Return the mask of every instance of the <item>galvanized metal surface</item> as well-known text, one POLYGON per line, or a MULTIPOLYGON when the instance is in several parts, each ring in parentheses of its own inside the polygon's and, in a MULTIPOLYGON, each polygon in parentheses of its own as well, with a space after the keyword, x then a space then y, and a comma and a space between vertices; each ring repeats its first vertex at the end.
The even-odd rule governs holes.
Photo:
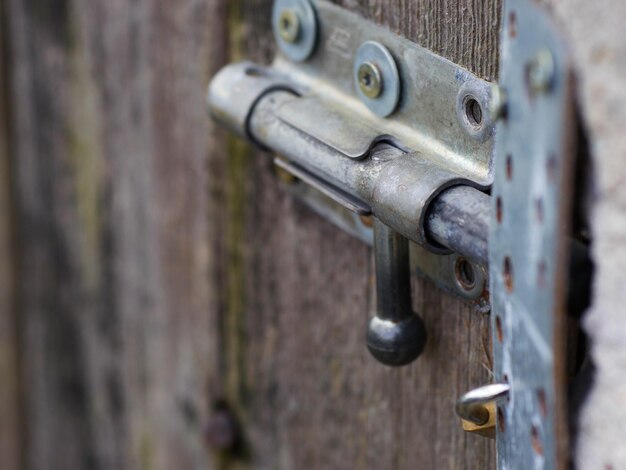
MULTIPOLYGON (((448 244, 472 260, 485 264, 485 214, 476 214, 477 225, 462 213, 463 200, 456 199, 458 221, 433 219, 436 234, 426 234, 428 206, 444 188, 461 184, 485 185, 490 179, 491 144, 488 139, 477 139, 466 130, 457 113, 457 100, 471 97, 478 106, 482 128, 490 135, 492 131, 488 118, 491 85, 446 60, 347 11, 321 0, 315 4, 319 42, 310 60, 297 64, 278 56, 273 67, 266 68, 249 64, 237 64, 226 67, 212 80, 209 102, 213 115, 242 134, 289 159, 292 172, 358 213, 366 214, 369 206, 379 218, 406 237, 439 253, 449 253, 448 244), (358 72, 362 64, 370 65, 380 72, 380 100, 390 95, 392 106, 380 115, 390 112, 399 98, 399 109, 388 119, 382 119, 363 107, 359 97, 358 72), (354 165, 345 158, 362 159, 383 142, 394 144, 385 152, 378 152, 361 165, 354 165), (450 222, 457 227, 465 223, 478 230, 468 238, 450 229, 450 222), (470 240, 475 236, 482 240, 475 244, 470 240), (419 150, 406 155, 413 147, 419 150)), ((300 1, 281 0, 275 3, 274 23, 278 40, 284 42, 286 34, 281 35, 281 18, 305 15, 300 1)), ((468 188, 469 201, 482 200, 469 211, 486 207, 486 196, 468 188)), ((474 297, 474 290, 457 283, 467 295, 474 297)), ((293 44, 293 37, 287 35, 288 43, 293 44)))
MULTIPOLYGON (((389 145, 382 145, 367 158, 357 161, 351 160, 344 155, 294 128, 277 117, 277 112, 285 103, 300 99, 286 92, 278 91, 267 95, 258 101, 249 122, 249 131, 254 139, 307 170, 330 187, 336 187, 362 201, 364 206, 369 206, 377 217, 404 236, 434 252, 444 253, 450 251, 437 244, 432 243, 424 228, 425 220, 430 202, 443 190, 451 186, 471 183, 459 175, 448 172, 420 154, 407 154, 389 145)), ((458 215, 463 212, 463 201, 458 199, 458 215)), ((442 233, 441 239, 450 238, 449 233, 442 233)), ((478 247, 484 246, 485 232, 482 232, 483 242, 478 247)), ((483 203, 482 208, 487 210, 487 205, 483 203)), ((480 206, 475 206, 470 210, 476 210, 480 206)), ((458 222, 464 222, 463 216, 458 222)))
MULTIPOLYGON (((375 143, 382 140, 393 142, 397 147, 420 152, 447 170, 464 176, 478 185, 486 186, 492 182, 491 160, 492 150, 491 138, 481 141, 468 133, 463 123, 457 116, 457 98, 462 87, 468 82, 472 82, 472 92, 484 108, 481 113, 488 117, 491 105, 483 99, 491 95, 491 85, 455 64, 393 33, 327 1, 319 0, 315 5, 319 30, 318 44, 308 61, 295 63, 279 53, 273 66, 301 86, 307 99, 288 103, 277 113, 281 119, 305 133, 353 158, 362 158, 375 143), (397 108, 388 118, 380 118, 361 101, 354 75, 355 63, 363 60, 356 55, 359 48, 368 41, 374 41, 384 46, 389 52, 397 66, 402 91, 397 108), (359 133, 347 132, 360 127, 359 133)), ((480 126, 490 135, 489 122, 486 118, 480 126)))
POLYGON ((567 51, 557 29, 540 3, 527 0, 508 0, 505 5, 500 75, 507 97, 507 115, 497 126, 495 180, 492 193, 492 218, 489 245, 495 380, 510 383, 509 400, 500 404, 497 431, 498 467, 502 469, 530 468, 537 469, 567 469, 567 430, 565 426, 565 376, 564 351, 566 284, 569 244, 567 240, 569 223, 574 151, 571 147, 573 132, 571 86, 567 51))
POLYGON ((275 90, 297 90, 296 86, 285 77, 275 72, 271 73, 265 68, 251 62, 243 62, 227 66, 220 70, 213 78, 207 92, 207 103, 212 116, 237 134, 252 140, 253 136, 248 132, 248 121, 257 101, 268 92, 275 90))

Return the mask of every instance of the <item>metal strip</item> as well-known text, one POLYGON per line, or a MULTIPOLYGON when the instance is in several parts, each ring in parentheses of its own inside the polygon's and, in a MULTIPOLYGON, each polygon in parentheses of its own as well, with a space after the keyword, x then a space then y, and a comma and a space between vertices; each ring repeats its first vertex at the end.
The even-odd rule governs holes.
POLYGON ((527 0, 510 0, 505 3, 500 78, 507 97, 506 116, 497 125, 495 152, 495 179, 492 194, 492 219, 489 245, 495 380, 511 384, 509 397, 497 407, 497 436, 498 468, 564 469, 567 465, 567 434, 565 426, 565 401, 564 326, 570 209, 574 153, 572 148, 573 126, 571 103, 572 89, 566 48, 550 18, 539 3, 527 0))

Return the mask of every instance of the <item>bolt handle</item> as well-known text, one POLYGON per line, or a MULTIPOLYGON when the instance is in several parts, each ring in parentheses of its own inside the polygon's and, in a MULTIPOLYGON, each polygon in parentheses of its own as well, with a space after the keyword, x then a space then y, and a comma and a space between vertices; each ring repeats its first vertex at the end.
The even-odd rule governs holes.
POLYGON ((374 223, 374 240, 377 298, 377 315, 371 319, 367 330, 366 341, 369 351, 381 363, 391 366, 400 366, 408 364, 417 358, 423 350, 427 339, 426 329, 422 320, 412 309, 411 298, 409 248, 407 239, 375 218, 374 223))

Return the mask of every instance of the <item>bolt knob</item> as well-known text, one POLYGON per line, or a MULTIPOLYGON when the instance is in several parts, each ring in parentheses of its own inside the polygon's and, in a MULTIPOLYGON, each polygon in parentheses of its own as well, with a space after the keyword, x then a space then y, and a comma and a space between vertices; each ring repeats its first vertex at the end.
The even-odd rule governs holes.
POLYGON ((381 222, 378 218, 373 218, 377 303, 377 315, 370 321, 366 336, 366 344, 372 355, 383 364, 391 366, 400 366, 408 364, 417 358, 424 348, 427 337, 425 325, 420 317, 412 311, 408 239, 381 222))
POLYGON ((389 366, 403 366, 415 360, 423 351, 427 338, 426 329, 422 320, 417 314, 410 313, 399 321, 382 319, 377 316, 372 318, 369 324, 366 339, 367 346, 371 354, 380 362, 389 366))

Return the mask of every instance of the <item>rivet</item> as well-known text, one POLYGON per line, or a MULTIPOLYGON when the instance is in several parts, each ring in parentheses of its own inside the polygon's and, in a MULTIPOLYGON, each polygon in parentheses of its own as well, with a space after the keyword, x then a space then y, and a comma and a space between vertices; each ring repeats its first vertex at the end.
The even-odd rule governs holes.
POLYGON ((379 68, 374 64, 370 62, 365 62, 359 66, 358 73, 358 82, 361 92, 370 99, 376 99, 382 94, 383 80, 379 68))
POLYGON ((548 91, 551 87, 553 83, 555 74, 555 65, 552 53, 546 49, 541 49, 536 55, 527 65, 528 82, 533 91, 538 92, 548 91))
POLYGON ((299 40, 301 29, 301 24, 300 19, 296 11, 292 9, 285 9, 280 12, 278 27, 280 37, 285 41, 289 43, 295 43, 299 40))

